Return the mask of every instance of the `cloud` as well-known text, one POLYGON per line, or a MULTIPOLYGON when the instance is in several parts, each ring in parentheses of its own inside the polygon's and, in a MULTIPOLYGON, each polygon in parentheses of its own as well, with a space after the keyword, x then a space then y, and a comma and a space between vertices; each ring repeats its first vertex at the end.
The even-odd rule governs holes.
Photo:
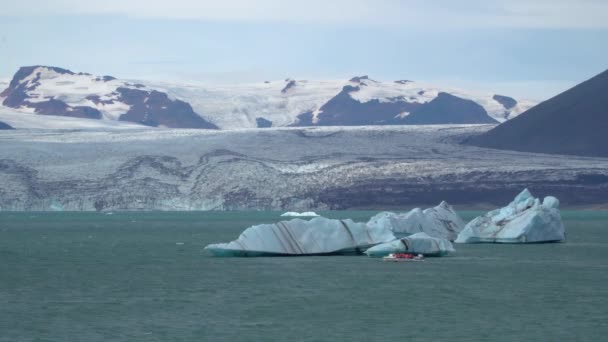
POLYGON ((143 18, 180 19, 219 21, 267 22, 334 25, 395 27, 446 28, 608 28, 608 1, 598 0, 499 0, 493 1, 471 0, 305 0, 138 0, 32 0, 28 1, 14 1, 3 5, 2 13, 6 16, 61 15, 122 15, 143 18))

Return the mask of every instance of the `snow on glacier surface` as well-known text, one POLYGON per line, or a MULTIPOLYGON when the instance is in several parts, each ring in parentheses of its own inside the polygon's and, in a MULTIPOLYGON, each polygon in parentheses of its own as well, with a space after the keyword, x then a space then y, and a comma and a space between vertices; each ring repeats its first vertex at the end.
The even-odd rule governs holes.
POLYGON ((459 235, 455 242, 462 243, 492 242, 497 243, 524 243, 557 242, 565 240, 565 230, 558 207, 560 202, 555 197, 549 196, 544 199, 542 203, 539 198, 534 198, 526 188, 510 203, 505 207, 491 211, 484 215, 476 218, 467 224, 465 228, 459 235))
POLYGON ((329 210, 329 203, 313 195, 325 192, 330 195, 373 180, 387 186, 394 183, 417 184, 422 180, 445 184, 457 183, 474 186, 480 181, 501 184, 551 182, 558 184, 575 181, 580 174, 606 173, 608 162, 606 158, 548 155, 486 149, 458 144, 462 137, 487 131, 491 127, 478 125, 462 126, 439 125, 435 126, 383 126, 246 129, 224 131, 146 128, 123 130, 112 129, 66 130, 20 129, 0 133, 0 159, 14 162, 36 173, 32 184, 16 182, 10 172, 1 183, 15 186, 3 188, 4 207, 16 210, 48 210, 48 203, 38 196, 40 187, 46 187, 45 193, 61 193, 57 199, 68 210, 95 210, 94 203, 100 198, 117 204, 104 209, 209 210, 259 209, 259 203, 252 203, 250 197, 234 198, 229 193, 255 194, 268 210, 287 211, 329 210), (122 198, 124 187, 135 182, 149 184, 157 182, 165 187, 134 187, 126 194, 151 201, 141 204, 122 198), (83 187, 89 189, 86 195, 81 191, 83 187), (169 195, 165 189, 176 189, 169 195))
MULTIPOLYGON (((0 105, 0 121, 4 122, 17 129, 46 129, 69 130, 113 130, 136 129, 143 129, 144 126, 129 122, 103 119, 102 120, 46 115, 33 114, 33 108, 27 112, 21 109, 15 109, 0 105)), ((157 129, 153 127, 148 127, 152 131, 157 129)), ((0 98, 0 103, 3 101, 0 98)))

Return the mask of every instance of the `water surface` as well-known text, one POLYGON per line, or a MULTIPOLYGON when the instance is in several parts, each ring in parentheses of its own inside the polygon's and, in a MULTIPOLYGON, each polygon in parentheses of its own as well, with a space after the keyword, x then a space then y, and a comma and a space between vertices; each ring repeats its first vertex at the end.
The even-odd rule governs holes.
MULTIPOLYGON (((568 243, 529 245, 456 245, 457 253, 452 257, 429 259, 423 263, 387 263, 361 256, 269 258, 211 258, 202 249, 208 243, 233 240, 246 227, 252 224, 278 221, 279 213, 263 212, 241 213, 91 213, 0 213, 0 341, 370 341, 389 340, 412 341, 485 341, 560 340, 603 341, 608 332, 608 212, 563 212, 567 230, 568 243)), ((331 212, 327 216, 367 220, 373 212, 331 212)), ((463 215, 469 220, 476 213, 464 211, 463 215)))

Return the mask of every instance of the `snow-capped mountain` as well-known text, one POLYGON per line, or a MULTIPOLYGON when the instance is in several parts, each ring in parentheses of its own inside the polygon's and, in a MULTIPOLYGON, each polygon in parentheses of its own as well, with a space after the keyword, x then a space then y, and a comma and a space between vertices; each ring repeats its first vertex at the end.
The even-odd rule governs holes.
POLYGON ((145 126, 180 128, 218 128, 193 111, 192 107, 184 101, 169 98, 165 93, 150 89, 141 84, 121 81, 109 76, 95 76, 84 73, 76 73, 62 68, 43 66, 21 67, 8 86, 0 95, 3 105, 22 112, 75 118, 134 122, 145 126))
MULTIPOLYGON (((493 94, 479 94, 461 90, 440 88, 407 80, 385 82, 373 80, 366 76, 356 77, 349 80, 329 80, 313 81, 289 79, 237 85, 212 85, 197 83, 145 82, 119 80, 110 76, 95 76, 55 67, 32 66, 20 68, 6 89, 0 95, 0 102, 11 109, 11 113, 38 114, 100 120, 104 122, 128 122, 158 127, 185 128, 218 128, 225 129, 297 126, 330 126, 440 124, 488 124, 501 122, 516 116, 536 103, 528 101, 519 101, 506 96, 493 94)), ((0 110, 0 120, 8 121, 0 110)), ((90 126, 86 120, 83 125, 90 126)), ((55 127, 56 120, 50 125, 55 127)))
POLYGON ((301 80, 287 79, 279 81, 268 81, 251 84, 223 85, 207 85, 199 83, 178 84, 165 82, 153 83, 151 86, 190 103, 199 112, 204 112, 210 120, 223 129, 255 127, 308 126, 396 125, 409 124, 475 124, 503 122, 518 115, 534 105, 533 101, 519 101, 507 96, 489 93, 481 94, 463 90, 443 88, 407 80, 385 82, 372 80, 367 75, 346 80, 301 80))

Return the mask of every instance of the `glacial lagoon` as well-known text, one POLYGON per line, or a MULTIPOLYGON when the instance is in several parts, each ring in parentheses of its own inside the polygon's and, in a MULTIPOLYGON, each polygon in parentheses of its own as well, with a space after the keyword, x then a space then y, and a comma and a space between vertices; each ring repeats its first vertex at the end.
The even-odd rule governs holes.
MULTIPOLYGON (((362 256, 229 258, 212 258, 202 249, 209 243, 231 240, 250 225, 280 221, 280 212, 189 212, 43 213, 0 213, 0 341, 360 341, 393 340, 421 341, 434 340, 467 341, 562 340, 603 340, 608 331, 608 211, 562 211, 567 234, 565 243, 521 245, 483 244, 458 244, 453 255, 442 258, 430 258, 424 263, 393 264, 362 256)), ((365 222, 377 212, 341 211, 318 213, 331 218, 348 218, 365 222)), ((459 212, 467 222, 481 212, 459 212)))

